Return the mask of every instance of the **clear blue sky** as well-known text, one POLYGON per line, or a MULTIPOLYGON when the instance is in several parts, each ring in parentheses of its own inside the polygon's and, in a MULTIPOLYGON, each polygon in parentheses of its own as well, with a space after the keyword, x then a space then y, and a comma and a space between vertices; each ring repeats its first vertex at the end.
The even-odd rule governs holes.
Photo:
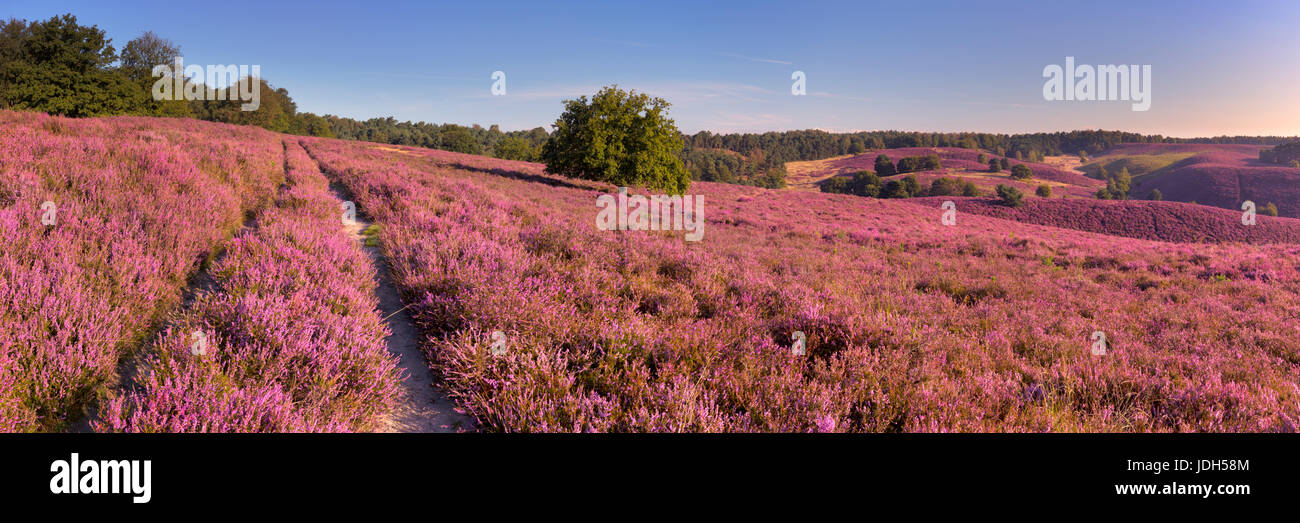
POLYGON ((615 83, 669 99, 673 115, 682 131, 759 131, 814 128, 841 131, 880 129, 1015 132, 1103 128, 1181 136, 1229 134, 1300 134, 1300 1, 901 2, 548 2, 474 1, 436 2, 79 2, 7 0, 0 16, 41 20, 66 11, 106 30, 117 48, 148 29, 181 45, 187 64, 258 64, 268 82, 288 89, 301 110, 360 118, 392 115, 399 119, 503 126, 504 130, 548 126, 559 115, 562 101, 615 83), (1152 64, 1152 109, 1137 113, 1121 102, 1047 102, 1042 95, 1044 66, 1063 63, 1068 55, 1081 64, 1152 64), (507 96, 491 96, 491 74, 498 69, 507 73, 507 96), (791 96, 791 73, 805 71, 808 96, 791 96))

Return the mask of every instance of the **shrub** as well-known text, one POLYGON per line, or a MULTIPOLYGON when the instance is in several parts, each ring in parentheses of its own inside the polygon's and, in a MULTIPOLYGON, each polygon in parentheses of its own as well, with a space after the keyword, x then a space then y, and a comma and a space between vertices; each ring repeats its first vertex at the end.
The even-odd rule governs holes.
POLYGON ((1048 185, 1044 184, 1037 187, 1035 193, 1039 197, 1046 198, 1050 198, 1052 194, 1052 188, 1048 185))
POLYGON ((999 184, 996 188, 996 192, 1004 205, 1011 207, 1019 207, 1023 205, 1023 193, 1015 187, 999 184))
POLYGON ((1010 177, 1019 180, 1028 179, 1032 177, 1032 171, 1026 164, 1018 164, 1012 167, 1010 177))
POLYGON ((948 196, 960 194, 962 188, 959 181, 951 178, 942 177, 933 180, 929 189, 928 195, 933 196, 948 196))
POLYGON ((836 176, 821 182, 819 186, 820 191, 826 193, 847 194, 850 192, 849 187, 850 180, 843 177, 836 176))
POLYGON ((1010 170, 1011 166, 1009 159, 1004 157, 999 160, 999 164, 1000 166, 999 170, 1010 170))
POLYGON ((911 195, 900 181, 896 180, 889 180, 883 187, 880 194, 881 198, 909 198, 911 195))
POLYGON ((1111 177, 1107 181, 1106 191, 1109 193, 1111 199, 1117 199, 1121 200, 1128 199, 1128 195, 1130 188, 1131 178, 1128 172, 1127 168, 1122 168, 1119 173, 1111 177))
POLYGON ((1149 194, 1147 200, 1159 201, 1163 200, 1163 196, 1161 192, 1157 189, 1153 189, 1149 194))
POLYGON ((897 169, 898 173, 906 173, 920 171, 921 169, 921 157, 903 157, 897 163, 897 169))
POLYGON ((998 159, 990 159, 988 162, 988 172, 1000 172, 1002 169, 1001 164, 998 159))
POLYGON ((980 153, 978 156, 977 161, 982 164, 984 164, 988 163, 988 157, 985 153, 980 153))
POLYGON ((914 175, 910 175, 903 178, 902 183, 909 196, 910 197, 922 196, 922 190, 918 180, 914 175))
POLYGON ((932 153, 925 156, 920 156, 906 157, 899 160, 897 166, 898 173, 904 173, 931 170, 936 170, 942 168, 941 162, 937 154, 932 153))
POLYGON ((874 173, 870 171, 863 170, 855 173, 847 189, 854 195, 868 197, 878 197, 882 183, 880 178, 874 173))
POLYGON ((1270 202, 1264 206, 1261 212, 1266 215, 1275 217, 1278 216, 1278 210, 1275 204, 1270 202))
POLYGON ((874 167, 879 176, 891 176, 897 173, 895 166, 889 156, 884 154, 881 154, 876 157, 874 167))
POLYGON ((966 196, 971 197, 981 196, 981 192, 973 182, 967 180, 962 182, 962 196, 966 196))

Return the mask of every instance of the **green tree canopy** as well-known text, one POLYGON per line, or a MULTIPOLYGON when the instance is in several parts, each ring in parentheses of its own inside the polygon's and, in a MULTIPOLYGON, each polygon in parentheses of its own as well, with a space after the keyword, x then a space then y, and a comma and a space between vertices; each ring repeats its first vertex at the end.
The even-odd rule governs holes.
POLYGON ((17 58, 7 62, 3 72, 4 96, 7 104, 15 108, 38 110, 53 114, 78 117, 121 114, 140 110, 145 95, 119 71, 110 66, 117 60, 116 51, 104 31, 94 26, 81 26, 72 14, 64 14, 29 26, 18 47, 17 58))
MULTIPOLYGON (((151 93, 153 84, 159 79, 152 75, 153 67, 159 65, 166 65, 170 67, 174 60, 181 56, 180 48, 174 43, 151 32, 145 32, 139 37, 128 42, 123 48, 120 60, 120 70, 129 80, 145 92, 151 93)), ((151 95, 144 98, 144 112, 149 115, 160 116, 189 117, 193 116, 190 106, 185 100, 154 100, 151 95)))
POLYGON ((565 111, 555 123, 553 135, 543 148, 541 158, 550 173, 623 185, 635 185, 676 194, 684 193, 690 182, 690 175, 678 155, 684 144, 675 123, 665 115, 670 104, 661 98, 653 98, 644 93, 630 92, 609 85, 588 100, 586 96, 565 101, 565 111))

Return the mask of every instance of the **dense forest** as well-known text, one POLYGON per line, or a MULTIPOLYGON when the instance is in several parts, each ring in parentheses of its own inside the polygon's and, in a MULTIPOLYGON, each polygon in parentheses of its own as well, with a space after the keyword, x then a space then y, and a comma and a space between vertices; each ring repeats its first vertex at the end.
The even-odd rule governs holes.
MULTIPOLYGON (((389 117, 363 120, 299 111, 288 91, 260 79, 260 103, 256 110, 243 111, 238 100, 156 100, 150 94, 156 79, 151 68, 182 56, 178 45, 149 31, 126 43, 119 53, 102 29, 80 25, 74 15, 67 14, 36 22, 12 19, 0 22, 0 107, 35 110, 75 117, 130 115, 185 117, 261 127, 278 132, 434 148, 514 160, 536 161, 550 134, 541 126, 530 130, 502 131, 496 124, 489 127, 402 121, 389 117)), ((892 130, 834 134, 816 129, 763 133, 717 134, 707 131, 682 136, 684 146, 679 155, 693 179, 776 188, 785 187, 785 162, 815 160, 885 148, 922 147, 957 147, 982 150, 1026 161, 1042 161, 1043 156, 1069 154, 1096 155, 1119 143, 1233 143, 1277 145, 1296 139, 1281 137, 1223 137, 1183 139, 1114 131, 1093 130, 1021 134, 908 132, 892 130)), ((1297 159, 1290 145, 1260 155, 1284 164, 1297 159)))

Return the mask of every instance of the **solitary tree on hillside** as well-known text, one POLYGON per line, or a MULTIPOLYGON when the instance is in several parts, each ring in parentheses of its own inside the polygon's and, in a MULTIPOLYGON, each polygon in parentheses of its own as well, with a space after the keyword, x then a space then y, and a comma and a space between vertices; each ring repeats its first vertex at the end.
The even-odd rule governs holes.
POLYGON ((565 101, 565 111, 555 123, 553 136, 543 147, 541 158, 551 173, 612 183, 616 185, 638 185, 677 194, 684 193, 690 182, 690 175, 678 155, 684 144, 674 122, 665 115, 670 103, 661 98, 653 98, 643 93, 625 91, 614 86, 606 86, 589 100, 585 96, 565 101))
POLYGON ((1012 167, 1010 177, 1014 179, 1021 180, 1032 178, 1032 171, 1026 164, 1018 164, 1012 167))
POLYGON ((1052 194, 1052 188, 1048 185, 1044 184, 1038 186, 1035 192, 1038 197, 1045 198, 1050 198, 1052 194))
POLYGON ((1159 189, 1152 189, 1148 196, 1148 200, 1157 201, 1163 201, 1163 195, 1159 189))
POLYGON ((988 168, 989 172, 1000 172, 1002 168, 999 160, 995 158, 988 161, 988 168))
POLYGON ((1262 208, 1261 212, 1266 215, 1275 217, 1278 216, 1278 209, 1274 203, 1270 202, 1262 208))

